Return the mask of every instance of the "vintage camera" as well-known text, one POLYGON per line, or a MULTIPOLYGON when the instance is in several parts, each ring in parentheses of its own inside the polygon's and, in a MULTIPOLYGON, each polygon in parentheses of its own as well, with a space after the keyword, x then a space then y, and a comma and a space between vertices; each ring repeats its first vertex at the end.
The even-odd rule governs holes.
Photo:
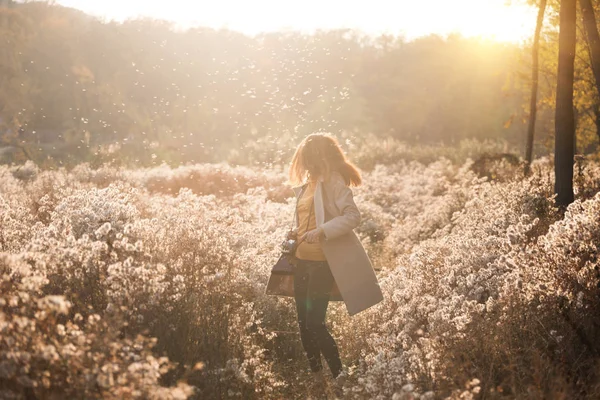
POLYGON ((282 253, 285 254, 293 256, 295 253, 296 249, 298 245, 297 238, 297 231, 295 230, 290 230, 287 234, 286 239, 282 242, 281 247, 282 253))

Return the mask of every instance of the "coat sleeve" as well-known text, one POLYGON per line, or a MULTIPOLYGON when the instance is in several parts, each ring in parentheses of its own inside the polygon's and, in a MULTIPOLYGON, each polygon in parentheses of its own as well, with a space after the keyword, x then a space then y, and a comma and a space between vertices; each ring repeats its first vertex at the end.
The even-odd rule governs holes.
POLYGON ((328 183, 330 187, 329 194, 333 195, 333 201, 341 214, 322 224, 321 226, 325 236, 325 240, 330 240, 343 235, 351 231, 358 226, 361 220, 361 215, 354 201, 352 191, 345 183, 341 175, 333 174, 328 183))

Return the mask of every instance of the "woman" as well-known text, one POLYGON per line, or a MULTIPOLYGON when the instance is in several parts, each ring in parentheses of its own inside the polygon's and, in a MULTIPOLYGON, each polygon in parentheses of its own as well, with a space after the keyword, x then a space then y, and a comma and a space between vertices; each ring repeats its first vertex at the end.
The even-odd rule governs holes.
POLYGON ((351 316, 380 302, 383 297, 369 258, 353 230, 360 223, 360 215, 349 186, 361 185, 361 176, 356 167, 347 160, 335 138, 325 134, 311 134, 300 143, 293 157, 289 172, 289 179, 294 188, 297 199, 297 230, 298 244, 295 254, 297 260, 293 277, 293 286, 301 338, 312 371, 317 374, 316 379, 322 379, 321 353, 326 360, 333 377, 343 377, 341 361, 336 343, 325 325, 325 315, 330 300, 343 300, 351 316))

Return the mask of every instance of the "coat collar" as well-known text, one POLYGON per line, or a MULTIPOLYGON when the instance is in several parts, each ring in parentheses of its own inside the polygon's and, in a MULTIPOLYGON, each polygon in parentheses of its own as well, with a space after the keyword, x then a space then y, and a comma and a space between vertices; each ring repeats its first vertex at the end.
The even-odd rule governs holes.
POLYGON ((316 222, 317 227, 324 223, 324 213, 323 190, 323 183, 322 185, 323 180, 319 180, 316 185, 314 197, 314 206, 316 222))
POLYGON ((304 187, 304 185, 300 186, 294 187, 292 187, 292 191, 293 190, 296 197, 298 197, 302 191, 302 190, 304 187))
MULTIPOLYGON (((303 189, 307 184, 308 183, 305 183, 299 186, 293 187, 292 188, 297 198, 303 189)), ((317 182, 322 184, 325 180, 325 178, 323 177, 319 177, 317 182)), ((317 186, 319 186, 318 184, 317 186)))

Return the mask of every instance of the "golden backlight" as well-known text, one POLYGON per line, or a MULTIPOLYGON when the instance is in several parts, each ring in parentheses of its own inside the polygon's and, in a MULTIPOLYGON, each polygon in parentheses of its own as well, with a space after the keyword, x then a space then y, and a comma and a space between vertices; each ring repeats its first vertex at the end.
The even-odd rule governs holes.
POLYGON ((60 4, 78 8, 106 19, 122 20, 139 17, 167 19, 182 27, 187 27, 199 25, 237 30, 249 34, 286 29, 291 29, 309 32, 319 29, 353 28, 369 34, 401 34, 409 38, 432 34, 446 35, 452 33, 459 33, 467 37, 480 36, 501 41, 517 42, 529 38, 533 32, 535 21, 535 10, 517 1, 507 4, 506 0, 307 0, 218 0, 204 1, 174 0, 166 1, 144 0, 58 0, 60 4))

